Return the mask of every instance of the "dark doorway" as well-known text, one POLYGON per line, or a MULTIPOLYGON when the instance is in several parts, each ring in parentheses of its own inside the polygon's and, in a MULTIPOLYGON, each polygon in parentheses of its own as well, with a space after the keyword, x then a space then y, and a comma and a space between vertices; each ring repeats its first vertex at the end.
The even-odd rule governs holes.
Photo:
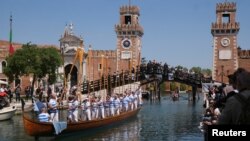
MULTIPOLYGON (((71 86, 69 87, 75 86, 73 85, 77 85, 77 70, 76 66, 73 66, 73 68, 70 75, 71 75, 70 82, 71 82, 71 86)), ((68 80, 68 75, 70 72, 72 65, 73 64, 68 64, 70 65, 65 66, 64 70, 65 68, 65 75, 68 80)))

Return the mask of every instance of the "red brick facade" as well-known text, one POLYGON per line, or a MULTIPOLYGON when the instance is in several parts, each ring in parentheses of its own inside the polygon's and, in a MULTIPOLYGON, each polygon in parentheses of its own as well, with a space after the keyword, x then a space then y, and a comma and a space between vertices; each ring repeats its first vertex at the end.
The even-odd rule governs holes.
MULTIPOLYGON (((1 65, 0 69, 1 67, 0 74, 0 80, 4 80, 4 81, 8 82, 8 78, 3 74, 3 70, 4 66, 3 63, 6 63, 7 66, 6 58, 9 54, 9 41, 0 40, 0 61, 1 65)), ((13 91, 17 83, 21 83, 20 84, 22 90, 21 94, 24 94, 24 90, 26 86, 30 85, 30 77, 28 76, 24 76, 22 77, 18 80, 11 83, 10 85, 13 91), (21 82, 16 82, 19 81, 21 82)), ((21 48, 22 46, 22 44, 20 43, 12 43, 13 46, 15 51, 21 48)), ((40 47, 48 47, 49 45, 41 45, 40 47)), ((50 45, 51 46, 52 46, 54 45, 50 45)))
MULTIPOLYGON (((0 69, 1 67, 0 74, 0 79, 5 81, 8 82, 8 78, 3 74, 4 64, 5 62, 7 66, 8 65, 5 58, 9 55, 9 41, 0 40, 0 61, 1 65, 0 69)), ((27 77, 23 77, 20 79, 21 83, 22 92, 24 91, 24 87, 30 84, 29 78, 27 77)), ((14 50, 20 49, 22 45, 23 44, 17 43, 13 43, 14 50)), ((10 84, 11 88, 14 88, 15 84, 15 82, 14 82, 10 84)))
POLYGON ((228 83, 228 75, 233 73, 236 69, 240 67, 243 68, 250 70, 249 64, 250 58, 248 57, 242 58, 242 54, 240 49, 238 49, 237 36, 238 33, 240 28, 239 24, 240 23, 236 21, 236 3, 225 2, 223 3, 218 3, 216 6, 216 22, 212 23, 211 32, 213 36, 213 43, 214 41, 213 50, 213 71, 212 69, 213 80, 220 82, 228 83))
POLYGON ((239 63, 239 67, 244 68, 250 72, 250 50, 244 50, 238 49, 239 63))

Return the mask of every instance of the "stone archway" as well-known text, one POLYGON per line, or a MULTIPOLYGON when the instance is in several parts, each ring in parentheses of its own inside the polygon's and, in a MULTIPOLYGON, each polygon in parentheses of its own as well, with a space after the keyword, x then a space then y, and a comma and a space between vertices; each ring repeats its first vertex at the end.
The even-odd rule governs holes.
MULTIPOLYGON (((77 76, 78 70, 76 66, 74 64, 72 71, 70 75, 71 75, 70 82, 71 86, 69 87, 75 86, 73 85, 77 85, 78 80, 77 82, 77 76)), ((70 70, 72 66, 72 64, 69 64, 65 66, 64 69, 66 77, 67 79, 68 77, 69 72, 70 74, 70 70)))

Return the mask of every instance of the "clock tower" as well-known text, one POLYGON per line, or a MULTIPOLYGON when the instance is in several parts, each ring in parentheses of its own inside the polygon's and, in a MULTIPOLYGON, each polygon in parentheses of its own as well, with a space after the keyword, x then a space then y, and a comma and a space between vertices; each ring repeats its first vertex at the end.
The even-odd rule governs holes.
POLYGON ((137 6, 133 6, 129 5, 130 6, 122 6, 120 9, 120 23, 116 25, 115 24, 115 29, 117 37, 117 50, 116 48, 117 54, 117 71, 127 70, 131 70, 132 68, 136 68, 136 66, 140 65, 141 59, 141 49, 142 45, 141 44, 141 39, 143 35, 143 29, 140 24, 139 21, 139 15, 140 17, 139 9, 137 6))
POLYGON ((237 47, 238 49, 237 40, 237 35, 239 31, 240 27, 238 22, 236 22, 236 3, 225 2, 223 3, 218 3, 216 6, 216 22, 212 23, 211 30, 211 31, 213 38, 213 63, 212 74, 213 80, 220 82, 227 83, 228 83, 228 75, 233 73, 238 67, 238 56, 237 47))

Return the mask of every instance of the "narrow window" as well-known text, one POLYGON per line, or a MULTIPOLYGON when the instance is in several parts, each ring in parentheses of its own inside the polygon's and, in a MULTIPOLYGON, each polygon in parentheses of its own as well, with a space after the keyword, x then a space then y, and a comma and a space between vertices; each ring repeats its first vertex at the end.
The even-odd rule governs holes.
POLYGON ((98 66, 98 70, 102 70, 102 64, 99 64, 98 66))
POLYGON ((230 23, 230 14, 223 14, 222 18, 222 22, 225 23, 230 23))
POLYGON ((132 16, 129 15, 125 16, 125 24, 131 24, 131 17, 132 16))
POLYGON ((2 74, 4 69, 7 65, 7 64, 4 60, 1 65, 2 65, 2 69, 1 72, 2 74))

